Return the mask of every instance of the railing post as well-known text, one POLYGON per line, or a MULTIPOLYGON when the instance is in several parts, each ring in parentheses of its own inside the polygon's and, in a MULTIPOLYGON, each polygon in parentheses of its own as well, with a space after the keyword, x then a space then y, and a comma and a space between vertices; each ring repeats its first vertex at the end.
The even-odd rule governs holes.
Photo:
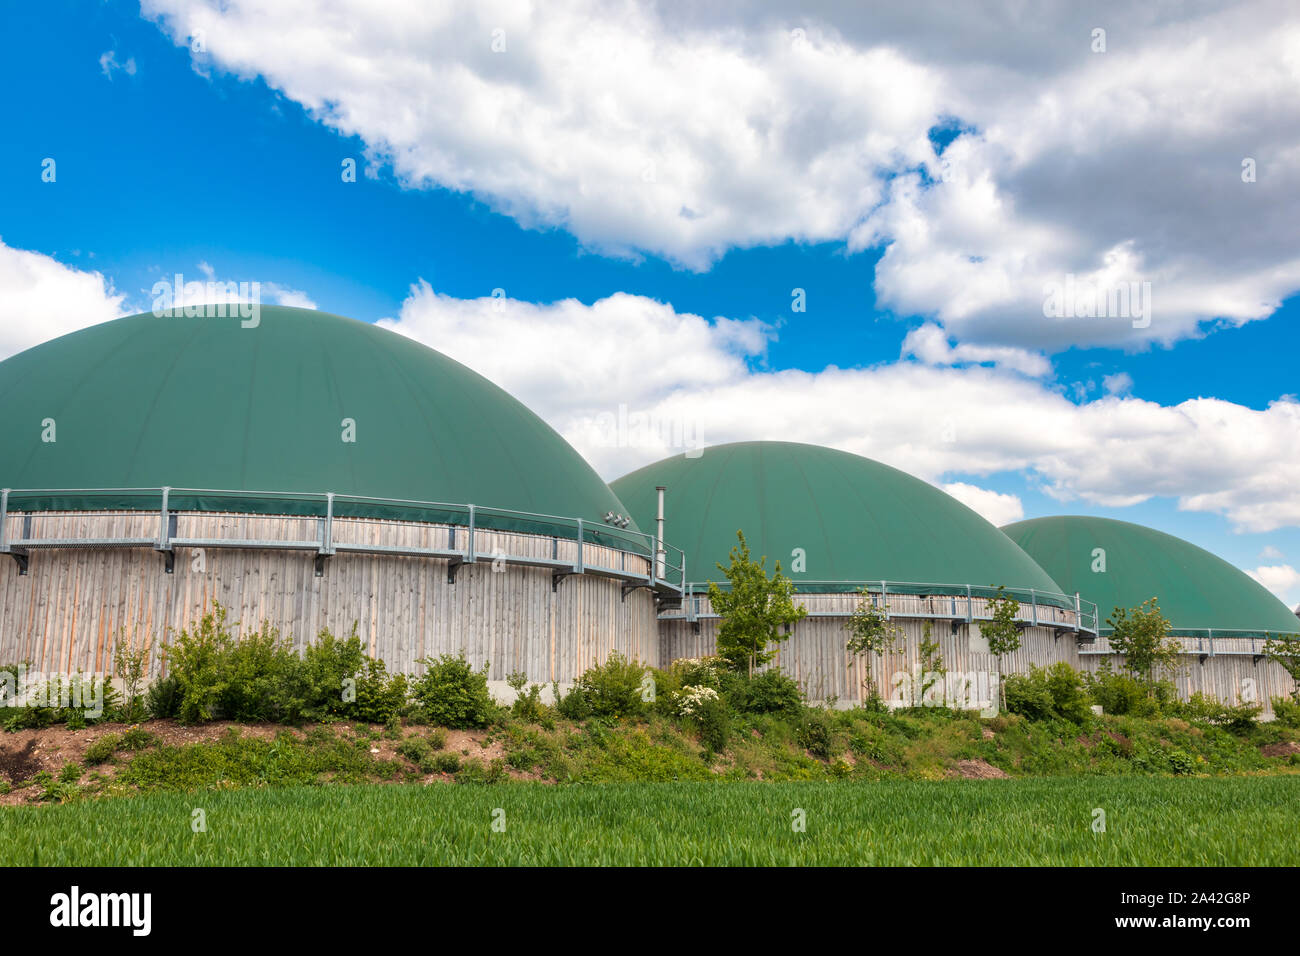
POLYGON ((334 552, 332 541, 333 508, 335 495, 331 492, 326 494, 327 511, 322 535, 321 554, 333 554, 334 552))
POLYGON ((885 611, 885 618, 887 621, 891 619, 887 598, 887 584, 883 579, 881 582, 881 597, 882 605, 885 611))
POLYGON ((574 567, 575 573, 580 574, 584 572, 584 524, 583 519, 577 518, 577 553, 574 567))
POLYGON ((1214 646, 1213 628, 1207 628, 1207 632, 1209 641, 1209 656, 1213 657, 1215 655, 1214 646))
POLYGON ((169 499, 170 487, 165 486, 161 490, 161 502, 160 517, 161 521, 158 540, 157 551, 167 551, 171 550, 169 530, 169 499))
POLYGON ((7 553, 10 549, 6 543, 6 525, 8 506, 9 488, 0 489, 0 553, 7 553))
POLYGON ((1038 622, 1037 610, 1036 591, 1034 588, 1030 588, 1031 600, 1031 620, 1033 626, 1037 626, 1038 622))
POLYGON ((659 563, 659 553, 657 548, 650 563, 650 583, 652 590, 654 587, 656 582, 659 563))
POLYGON ((967 607, 966 623, 969 625, 973 623, 973 598, 971 586, 967 583, 966 587, 967 607))
POLYGON ((474 504, 468 504, 468 528, 466 554, 466 561, 471 564, 476 560, 475 555, 475 525, 476 513, 474 504))

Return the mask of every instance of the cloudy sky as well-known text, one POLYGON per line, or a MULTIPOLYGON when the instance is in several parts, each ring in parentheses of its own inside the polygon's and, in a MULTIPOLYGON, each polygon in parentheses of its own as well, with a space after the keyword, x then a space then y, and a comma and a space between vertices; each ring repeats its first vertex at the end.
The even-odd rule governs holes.
POLYGON ((163 277, 261 282, 263 301, 313 307, 385 324, 478 369, 540 412, 609 478, 693 443, 760 438, 814 441, 877 458, 941 485, 997 523, 1051 513, 1101 514, 1156 526, 1225 555, 1294 605, 1300 601, 1300 416, 1296 376, 1300 289, 1300 11, 1293 2, 1159 5, 1000 2, 875 4, 626 2, 465 3, 164 0, 90 5, 55 1, 6 15, 0 80, 11 93, 0 165, 0 357, 89 324, 150 308, 152 283, 163 277))

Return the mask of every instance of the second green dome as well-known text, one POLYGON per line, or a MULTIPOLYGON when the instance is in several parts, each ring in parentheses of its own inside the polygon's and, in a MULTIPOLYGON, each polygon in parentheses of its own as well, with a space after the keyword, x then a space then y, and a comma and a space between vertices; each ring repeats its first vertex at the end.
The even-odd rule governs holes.
POLYGON ((717 564, 727 565, 737 530, 744 530, 753 557, 767 556, 769 570, 778 559, 784 572, 797 582, 817 582, 816 591, 849 590, 833 582, 907 582, 956 586, 999 586, 1061 592, 1055 581, 991 523, 936 487, 896 469, 856 455, 820 446, 782 442, 743 442, 706 448, 695 458, 678 455, 653 463, 614 481, 611 486, 643 530, 655 527, 657 486, 666 486, 665 538, 686 551, 688 581, 721 580, 717 564), (794 549, 801 549, 807 563, 803 571, 791 569, 794 549))

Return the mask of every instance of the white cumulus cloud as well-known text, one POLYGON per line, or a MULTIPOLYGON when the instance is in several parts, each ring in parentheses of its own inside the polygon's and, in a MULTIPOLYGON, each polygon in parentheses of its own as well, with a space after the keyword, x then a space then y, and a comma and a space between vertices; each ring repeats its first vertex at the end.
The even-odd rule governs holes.
MULTIPOLYGON (((608 478, 688 447, 738 440, 781 439, 828 445, 880 460, 940 485, 948 478, 1023 472, 1031 485, 1060 500, 1123 508, 1156 497, 1174 498, 1181 508, 1225 514, 1238 530, 1263 531, 1300 524, 1300 462, 1293 449, 1300 426, 1300 403, 1285 397, 1259 410, 1208 397, 1167 405, 1112 393, 1089 401, 1072 401, 1051 383, 994 365, 953 366, 904 361, 863 368, 827 368, 818 372, 766 369, 763 360, 775 330, 753 319, 705 318, 644 297, 619 293, 588 305, 574 300, 539 305, 489 297, 465 301, 441 295, 424 282, 415 285, 397 317, 383 323, 471 366, 521 399, 563 433, 608 478)), ((1014 504, 961 489, 985 511, 1014 504)))
POLYGON ((1241 323, 1266 317, 1300 287, 1300 223, 1292 200, 1300 189, 1300 10, 1285 0, 1234 3, 1038 5, 1002 0, 961 6, 930 0, 870 7, 811 0, 793 14, 787 4, 562 0, 537 6, 492 0, 377 5, 363 0, 145 0, 142 10, 188 50, 193 34, 204 38, 196 69, 264 80, 322 122, 365 143, 368 161, 388 165, 407 185, 467 192, 528 227, 567 229, 590 249, 621 255, 655 254, 692 269, 705 269, 728 249, 793 241, 843 241, 850 250, 885 247, 874 281, 879 302, 899 313, 927 316, 959 341, 1050 352, 1081 343, 1138 348, 1200 334, 1209 320, 1241 323), (1043 314, 1049 288, 1135 293, 1137 308, 1043 314), (929 135, 938 126, 960 133, 940 152, 929 135), (1099 53, 1091 35, 1103 23, 1108 43, 1099 53))
POLYGON ((994 525, 1001 526, 1024 519, 1023 503, 1019 497, 1013 494, 1002 493, 961 482, 942 484, 943 490, 956 499, 978 513, 994 525))
POLYGON ((36 252, 12 248, 0 241, 0 359, 55 337, 123 315, 125 295, 116 291, 111 280, 98 272, 80 270, 63 264, 52 257, 36 252))
POLYGON ((1262 566, 1245 572, 1268 589, 1289 606, 1294 607, 1300 600, 1300 572, 1289 564, 1262 566))

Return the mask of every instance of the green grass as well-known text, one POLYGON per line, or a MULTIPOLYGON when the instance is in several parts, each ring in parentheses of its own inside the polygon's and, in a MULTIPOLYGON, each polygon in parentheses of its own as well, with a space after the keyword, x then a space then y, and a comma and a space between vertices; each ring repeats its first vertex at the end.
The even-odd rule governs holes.
POLYGON ((876 782, 611 784, 595 786, 513 784, 495 787, 366 785, 150 793, 128 798, 0 809, 0 862, 9 865, 566 865, 624 864, 655 865, 1282 865, 1300 865, 1300 849, 1293 838, 1300 821, 1300 778, 1291 776, 1184 779, 1116 777, 931 782, 894 780, 876 782), (191 831, 193 809, 205 810, 207 832, 191 831), (1093 833, 1094 807, 1106 811, 1106 833, 1093 833), (793 832, 792 813, 806 811, 806 832, 793 832), (505 832, 493 832, 496 809, 504 810, 505 832))

